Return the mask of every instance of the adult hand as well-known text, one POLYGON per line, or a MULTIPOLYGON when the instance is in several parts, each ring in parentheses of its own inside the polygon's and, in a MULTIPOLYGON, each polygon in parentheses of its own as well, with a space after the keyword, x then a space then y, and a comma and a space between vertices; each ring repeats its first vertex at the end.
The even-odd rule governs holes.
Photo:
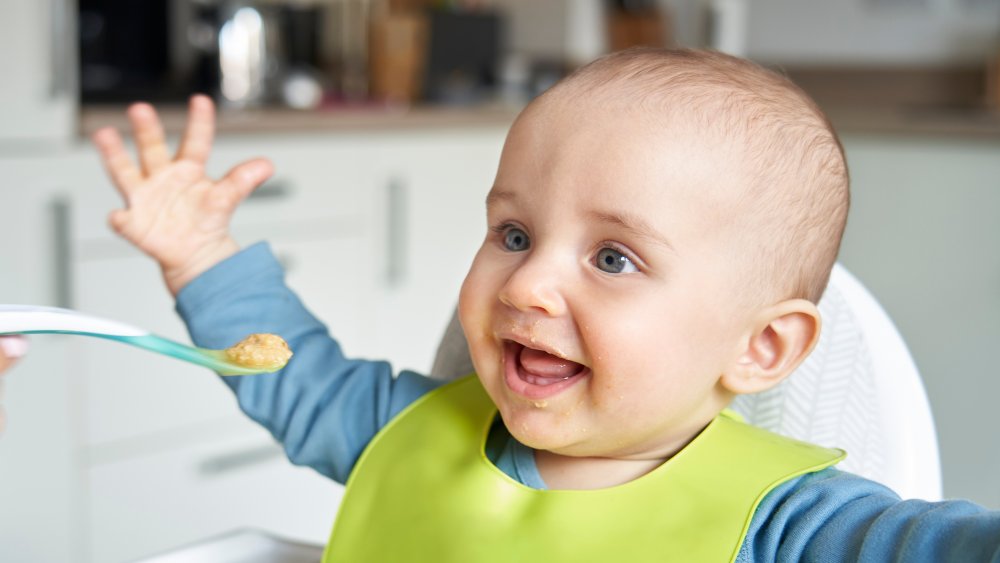
POLYGON ((187 283, 239 249, 229 232, 229 222, 238 204, 273 173, 273 167, 268 160, 260 158, 248 160, 234 167, 219 181, 206 176, 205 167, 214 138, 215 110, 211 99, 201 94, 191 97, 185 131, 176 155, 170 156, 161 122, 153 107, 145 103, 132 104, 127 111, 138 154, 137 164, 125 149, 121 136, 114 128, 106 127, 95 132, 92 139, 99 151, 108 174, 124 200, 125 208, 110 213, 109 223, 115 231, 159 263, 168 287, 174 295, 187 283))
POLYGON ((17 359, 21 357, 27 352, 28 346, 27 340, 21 336, 0 336, 0 434, 2 434, 6 426, 6 412, 3 405, 4 389, 4 374, 14 363, 17 359))

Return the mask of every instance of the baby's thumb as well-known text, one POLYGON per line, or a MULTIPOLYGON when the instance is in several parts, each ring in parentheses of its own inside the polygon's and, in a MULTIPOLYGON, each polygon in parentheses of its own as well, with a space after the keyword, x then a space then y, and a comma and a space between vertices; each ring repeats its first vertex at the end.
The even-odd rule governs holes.
POLYGON ((128 212, 122 209, 118 209, 111 212, 108 216, 108 224, 114 232, 120 235, 124 235, 126 226, 128 221, 128 212))
POLYGON ((231 169, 222 180, 226 190, 230 191, 236 203, 248 197, 251 192, 265 182, 274 172, 273 164, 265 158, 257 158, 240 164, 231 169))

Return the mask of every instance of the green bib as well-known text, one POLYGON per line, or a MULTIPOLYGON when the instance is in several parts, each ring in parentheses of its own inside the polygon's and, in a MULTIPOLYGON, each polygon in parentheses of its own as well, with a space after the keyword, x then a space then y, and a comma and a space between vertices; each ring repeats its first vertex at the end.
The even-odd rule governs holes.
POLYGON ((689 445, 650 473, 625 484, 598 490, 537 490, 522 485, 503 473, 485 457, 485 440, 498 411, 474 375, 445 385, 417 400, 379 432, 361 456, 350 477, 323 561, 355 563, 541 561, 549 562, 732 561, 737 555, 756 507, 767 492, 789 479, 834 465, 845 453, 789 439, 737 421, 727 412, 715 418, 689 445))

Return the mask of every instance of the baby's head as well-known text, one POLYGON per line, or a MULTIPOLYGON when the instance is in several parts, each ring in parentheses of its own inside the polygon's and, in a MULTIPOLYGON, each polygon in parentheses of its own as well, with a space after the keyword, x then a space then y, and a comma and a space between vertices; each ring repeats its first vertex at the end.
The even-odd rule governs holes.
POLYGON ((495 184, 486 202, 490 230, 462 288, 460 316, 476 370, 512 434, 526 445, 564 455, 648 459, 669 457, 692 437, 737 394, 765 390, 787 376, 806 356, 819 336, 819 317, 815 305, 824 288, 838 250, 848 207, 848 178, 842 148, 828 122, 812 101, 789 81, 754 64, 718 53, 645 49, 613 54, 582 68, 531 103, 513 125, 504 148, 495 184))

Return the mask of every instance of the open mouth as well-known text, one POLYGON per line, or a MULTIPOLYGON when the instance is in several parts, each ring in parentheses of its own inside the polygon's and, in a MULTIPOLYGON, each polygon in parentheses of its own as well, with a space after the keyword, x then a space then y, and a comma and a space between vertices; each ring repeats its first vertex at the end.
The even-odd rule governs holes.
POLYGON ((541 350, 534 349, 512 341, 505 341, 504 346, 504 356, 505 378, 508 386, 515 392, 529 399, 535 400, 550 397, 573 385, 590 372, 589 368, 570 360, 553 355, 541 350))

